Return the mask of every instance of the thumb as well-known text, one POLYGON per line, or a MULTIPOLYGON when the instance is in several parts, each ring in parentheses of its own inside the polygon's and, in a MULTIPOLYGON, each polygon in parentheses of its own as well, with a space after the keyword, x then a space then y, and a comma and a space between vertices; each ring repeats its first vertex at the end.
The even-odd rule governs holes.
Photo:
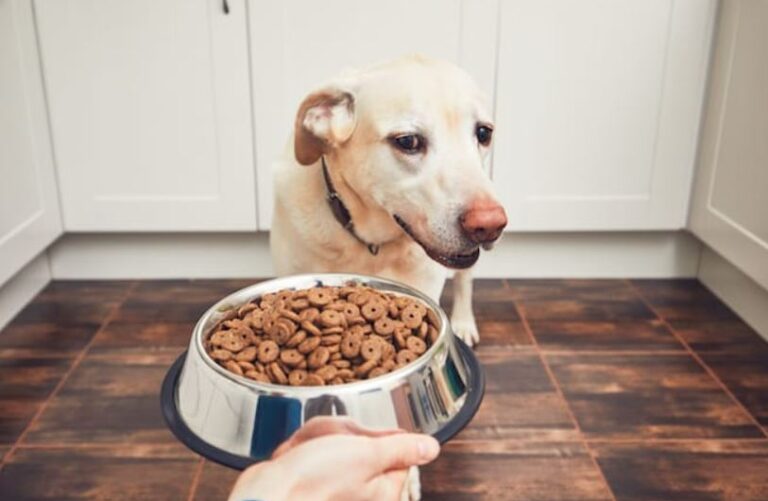
POLYGON ((434 438, 428 435, 405 433, 372 438, 373 452, 371 459, 374 470, 373 475, 377 475, 392 470, 403 469, 428 463, 435 459, 440 451, 440 445, 434 438))

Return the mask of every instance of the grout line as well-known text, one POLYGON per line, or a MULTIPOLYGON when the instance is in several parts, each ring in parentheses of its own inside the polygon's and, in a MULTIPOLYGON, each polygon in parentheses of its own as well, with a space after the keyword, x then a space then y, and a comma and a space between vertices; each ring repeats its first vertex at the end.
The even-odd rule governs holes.
POLYGON ((195 497, 196 492, 202 473, 205 462, 205 458, 200 457, 198 464, 196 467, 195 471, 190 487, 189 493, 187 497, 187 501, 193 501, 195 497))
POLYGON ((133 282, 127 288, 123 296, 109 312, 89 341, 75 358, 70 366, 45 400, 40 406, 17 439, 11 448, 6 454, 0 464, 0 471, 6 465, 13 456, 30 431, 45 411, 50 403, 63 387, 69 378, 74 372, 80 364, 97 337, 114 318, 117 314, 122 306, 130 295, 138 285, 138 282, 133 282))
POLYGON ((748 417, 750 420, 767 439, 768 437, 768 431, 760 423, 757 419, 731 391, 717 375, 691 347, 688 343, 669 323, 650 303, 638 288, 629 280, 624 280, 633 291, 651 312, 657 316, 662 323, 683 346, 689 354, 705 371, 717 384, 748 417))
POLYGON ((537 354, 555 390, 562 402, 581 440, 582 443, 613 501, 618 501, 603 471, 600 467, 594 452, 590 447, 574 413, 569 404, 559 383, 556 378, 539 346, 538 342, 532 331, 523 311, 519 306, 513 299, 512 303, 523 325, 524 329, 537 349, 537 354))

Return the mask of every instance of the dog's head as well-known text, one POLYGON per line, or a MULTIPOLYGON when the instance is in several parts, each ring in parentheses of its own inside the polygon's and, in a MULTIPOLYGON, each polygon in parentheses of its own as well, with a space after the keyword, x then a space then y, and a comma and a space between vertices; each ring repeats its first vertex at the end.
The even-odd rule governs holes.
POLYGON ((388 228, 381 228, 382 232, 398 232, 402 229, 421 245, 431 258, 444 265, 455 268, 466 268, 475 263, 479 255, 479 246, 490 248, 499 237, 507 222, 505 211, 494 197, 490 181, 483 164, 492 143, 493 124, 480 91, 468 75, 452 64, 418 57, 411 57, 349 74, 311 93, 301 104, 295 123, 294 150, 297 161, 304 165, 316 164, 323 155, 367 206, 374 205, 390 215, 388 228))

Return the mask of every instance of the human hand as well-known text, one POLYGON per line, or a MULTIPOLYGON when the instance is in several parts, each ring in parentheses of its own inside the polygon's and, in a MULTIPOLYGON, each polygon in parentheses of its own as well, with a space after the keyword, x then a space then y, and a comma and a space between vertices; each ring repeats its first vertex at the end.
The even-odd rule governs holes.
POLYGON ((380 431, 368 430, 345 418, 317 418, 310 421, 276 451, 272 460, 250 467, 241 474, 230 496, 230 501, 241 501, 257 499, 263 501, 280 501, 293 499, 326 501, 334 499, 353 500, 399 500, 409 467, 426 464, 436 458, 439 452, 439 444, 430 436, 406 433, 399 430, 380 431))

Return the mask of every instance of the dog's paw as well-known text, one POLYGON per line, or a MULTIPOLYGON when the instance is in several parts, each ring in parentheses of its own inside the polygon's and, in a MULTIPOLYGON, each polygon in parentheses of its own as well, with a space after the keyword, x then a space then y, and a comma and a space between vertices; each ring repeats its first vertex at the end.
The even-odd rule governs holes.
POLYGON ((401 501, 421 501, 421 496, 420 472, 418 467, 410 467, 407 481, 401 497, 401 501))
POLYGON ((468 346, 472 347, 479 342, 479 331, 474 317, 470 317, 468 318, 456 318, 452 319, 451 324, 455 335, 464 341, 468 346))

